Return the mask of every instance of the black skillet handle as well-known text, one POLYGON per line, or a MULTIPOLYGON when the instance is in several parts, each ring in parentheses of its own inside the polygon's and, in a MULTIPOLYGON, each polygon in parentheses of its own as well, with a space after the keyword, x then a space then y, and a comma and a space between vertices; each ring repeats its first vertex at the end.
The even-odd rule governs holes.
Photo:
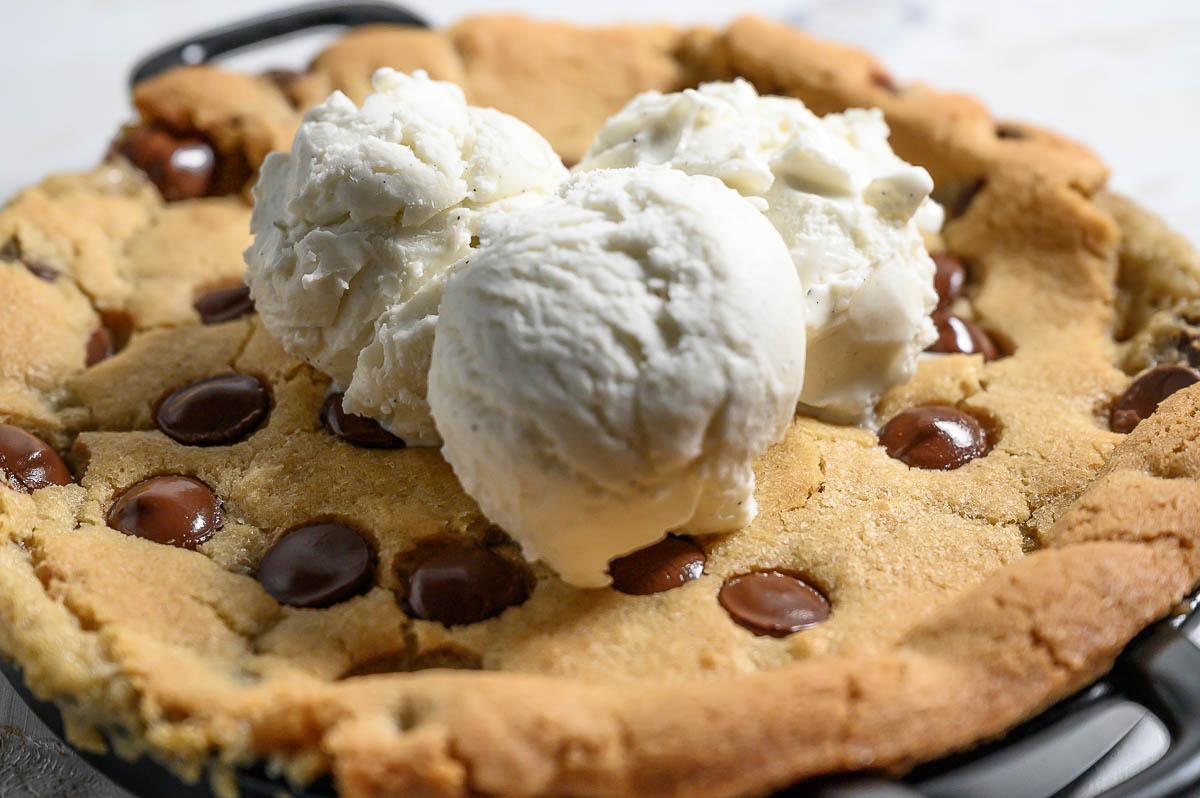
MULTIPOLYGON (((1119 669, 1130 682, 1131 692, 1140 693, 1141 702, 1151 706, 1171 731, 1171 745, 1161 758, 1145 769, 1096 798, 1192 798, 1200 793, 1200 648, 1181 631, 1171 625, 1159 624, 1128 647, 1119 661, 1119 669)), ((1197 626, 1195 612, 1185 624, 1197 626)))
POLYGON ((350 27, 372 23, 387 23, 429 28, 425 20, 405 8, 387 3, 338 3, 334 2, 304 6, 283 10, 200 33, 155 51, 140 61, 133 69, 130 78, 130 86, 175 66, 201 63, 238 49, 255 46, 275 38, 314 28, 330 26, 350 27))

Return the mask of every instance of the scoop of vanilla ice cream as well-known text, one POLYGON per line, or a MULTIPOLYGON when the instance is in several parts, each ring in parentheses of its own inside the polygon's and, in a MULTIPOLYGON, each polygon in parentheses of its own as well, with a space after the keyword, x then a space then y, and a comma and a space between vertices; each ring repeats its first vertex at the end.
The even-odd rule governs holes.
POLYGON ((942 209, 929 198, 933 181, 923 168, 911 166, 893 153, 888 144, 888 128, 879 109, 859 109, 818 117, 796 99, 758 95, 749 83, 739 80, 731 83, 714 83, 672 94, 649 92, 638 96, 605 124, 576 170, 583 171, 648 164, 667 165, 686 172, 714 176, 758 205, 781 235, 807 292, 808 368, 801 403, 806 412, 839 422, 868 421, 883 390, 912 376, 917 356, 937 337, 928 314, 935 308, 934 265, 924 246, 921 232, 936 232, 942 225, 942 209))
POLYGON ((533 203, 552 192, 567 175, 558 157, 542 137, 519 120, 494 110, 469 107, 461 90, 454 84, 430 80, 422 71, 411 76, 381 68, 372 79, 373 91, 360 108, 339 91, 306 115, 289 152, 268 155, 253 191, 255 205, 251 225, 256 240, 247 253, 247 280, 264 324, 289 352, 312 363, 345 391, 344 407, 351 412, 373 416, 409 443, 437 443, 437 436, 424 395, 441 283, 450 267, 468 255, 481 223, 490 215, 533 203))
POLYGON ((609 560, 653 543, 675 528, 705 534, 745 526, 756 514, 752 460, 785 433, 803 383, 805 347, 804 289, 779 234, 753 205, 713 178, 662 168, 641 167, 580 173, 541 205, 483 221, 480 247, 446 284, 433 346, 428 395, 447 461, 485 514, 514 537, 530 559, 542 559, 572 585, 604 586, 609 560))

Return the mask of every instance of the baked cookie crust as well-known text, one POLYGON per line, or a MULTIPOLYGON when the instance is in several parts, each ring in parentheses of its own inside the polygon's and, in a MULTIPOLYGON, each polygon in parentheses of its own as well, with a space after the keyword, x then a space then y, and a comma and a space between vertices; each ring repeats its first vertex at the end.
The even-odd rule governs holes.
POLYGON ((637 92, 742 76, 763 92, 800 97, 819 114, 859 105, 884 109, 898 155, 930 170, 950 218, 937 245, 969 264, 969 289, 954 311, 985 326, 1008 356, 948 355, 923 360, 913 381, 887 393, 877 409, 882 422, 915 405, 951 405, 980 419, 992 451, 954 471, 917 470, 887 456, 872 431, 802 419, 757 464, 759 516, 745 531, 705 541, 706 573, 677 589, 646 597, 571 588, 520 556, 465 496, 435 449, 359 449, 332 437, 319 420, 329 380, 284 353, 253 317, 202 325, 195 298, 240 280, 250 210, 237 195, 168 202, 120 157, 88 174, 57 177, 24 192, 0 213, 0 422, 30 430, 63 452, 79 483, 24 493, 0 485, 0 648, 20 663, 32 690, 61 704, 74 743, 155 755, 189 779, 208 773, 228 791, 230 768, 260 760, 301 783, 329 770, 346 798, 433 796, 750 796, 818 774, 866 768, 904 768, 995 736, 1104 673, 1129 638, 1172 609, 1200 578, 1200 387, 1177 391, 1127 435, 1109 430, 1109 409, 1135 373, 1184 351, 1177 344, 1200 306, 1200 263, 1189 245, 1131 202, 1105 193, 1106 168, 1082 146, 1027 125, 998 124, 973 99, 895 83, 871 57, 753 17, 720 30, 655 27, 578 28, 511 17, 477 17, 440 32, 379 27, 354 30, 288 81, 186 66, 140 84, 133 94, 143 124, 205 137, 231 185, 244 185, 268 151, 287 147, 303 109, 338 88, 360 101, 375 67, 420 68, 463 85, 470 101, 514 113, 543 132, 568 163, 579 158, 597 127, 637 92), (363 530, 378 558, 372 589, 325 609, 280 606, 253 577, 266 549, 290 528, 329 519, 363 530), (486 546, 520 570, 531 589, 525 602, 481 623, 452 626, 411 618, 401 599, 418 550, 447 541, 486 546), (223 447, 184 446, 155 428, 155 411, 166 392, 204 378, 234 372, 258 377, 272 394, 268 421, 246 439, 223 447), (199 478, 221 498, 224 526, 193 552, 121 534, 105 523, 115 497, 141 480, 169 473, 199 478), (715 598, 726 577, 761 567, 799 572, 831 599, 828 622, 782 639, 757 636, 732 622, 715 598), (119 353, 85 368, 96 329, 105 329, 119 353))

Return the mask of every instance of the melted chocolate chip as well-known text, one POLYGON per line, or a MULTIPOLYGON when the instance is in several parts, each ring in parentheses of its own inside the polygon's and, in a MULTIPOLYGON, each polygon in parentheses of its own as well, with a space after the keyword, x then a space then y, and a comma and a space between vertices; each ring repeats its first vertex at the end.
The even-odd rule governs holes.
POLYGON ((957 258, 943 254, 934 254, 932 258, 936 267, 934 283, 938 298, 937 310, 945 310, 961 295, 966 282, 966 270, 962 261, 957 258))
POLYGON ((36 262, 23 261, 27 270, 35 276, 44 281, 49 282, 54 282, 60 273, 56 270, 43 264, 36 262))
POLYGON ((55 281, 59 274, 57 270, 37 261, 23 259, 22 247, 14 236, 8 239, 0 248, 0 261, 20 261, 31 274, 40 279, 49 282, 55 281))
POLYGON ((134 332, 135 324, 132 316, 122 311, 100 311, 100 318, 101 325, 108 335, 112 343, 113 352, 119 352, 128 344, 134 332))
POLYGON ((942 311, 933 313, 932 317, 939 338, 928 348, 928 352, 947 353, 982 354, 986 362, 998 358, 998 349, 989 335, 976 324, 951 313, 942 311))
POLYGON ((20 428, 0 423, 0 481, 19 491, 27 493, 52 485, 65 485, 71 483, 72 476, 62 459, 52 448, 40 439, 20 428))
POLYGON ((86 346, 85 366, 90 367, 114 355, 114 348, 111 336, 105 326, 100 326, 90 336, 86 346))
POLYGON ((261 562, 257 578, 267 592, 282 604, 303 607, 326 607, 365 592, 370 588, 375 568, 375 553, 363 535, 349 527, 334 523, 322 523, 293 529, 280 538, 266 553, 261 562))
POLYGON ((1181 365, 1162 365, 1151 369, 1138 377, 1122 394, 1113 410, 1110 420, 1110 426, 1113 431, 1123 433, 1131 432, 1141 420, 1153 414, 1162 401, 1175 392, 1200 381, 1200 371, 1181 365))
POLYGON ((409 577, 405 600, 408 612, 415 617, 451 625, 475 623, 497 615, 510 606, 519 604, 527 598, 527 589, 516 567, 490 549, 462 544, 448 544, 435 550, 417 564, 409 577))
POLYGON ((270 402, 268 389, 260 380, 252 376, 241 374, 231 374, 207 378, 183 387, 170 394, 160 405, 156 414, 156 423, 160 430, 180 443, 203 446, 226 444, 242 439, 259 426, 268 413, 270 402))
POLYGON ((211 146, 203 139, 196 136, 179 135, 160 127, 145 126, 132 129, 116 145, 116 150, 144 172, 159 190, 166 201, 176 201, 206 196, 211 193, 215 168, 215 157, 211 146))
POLYGON ((193 305, 204 324, 215 324, 233 320, 254 313, 255 307, 248 286, 243 285, 231 288, 208 291, 197 298, 193 305))
POLYGON ((996 136, 1001 139, 1012 140, 1019 140, 1027 137, 1026 131, 1021 127, 1011 123, 998 123, 995 129, 996 136))
POLYGON ((869 74, 869 79, 872 85, 885 91, 891 94, 899 94, 901 89, 892 76, 886 71, 879 67, 873 67, 869 74))
POLYGON ((761 636, 782 637, 817 625, 829 618, 830 604, 822 594, 798 576, 779 570, 750 572, 731 577, 723 585, 718 595, 718 601, 736 623, 761 636))
POLYGON ((366 448, 397 449, 407 446, 404 441, 385 430, 375 420, 345 412, 342 405, 343 393, 330 394, 322 406, 321 416, 322 420, 327 429, 335 436, 355 446, 366 448))
POLYGON ((669 590, 701 576, 706 562, 706 554, 702 548, 687 538, 669 536, 658 543, 613 560, 609 567, 614 589, 620 592, 633 595, 647 595, 669 590))
POLYGON ((1181 356, 1185 359, 1188 364, 1193 367, 1200 367, 1200 337, 1184 333, 1179 336, 1177 347, 1181 356))
POLYGON ((216 497, 206 484, 190 477, 172 475, 155 477, 137 483, 121 494, 108 512, 107 521, 109 526, 128 535, 140 537, 157 543, 192 549, 211 537, 220 525, 220 506, 216 497))
POLYGON ((985 455, 990 448, 985 431, 977 419, 964 412, 950 406, 923 406, 905 410, 891 419, 879 433, 879 439, 889 455, 911 466, 926 469, 948 470, 960 467, 971 460, 985 455))

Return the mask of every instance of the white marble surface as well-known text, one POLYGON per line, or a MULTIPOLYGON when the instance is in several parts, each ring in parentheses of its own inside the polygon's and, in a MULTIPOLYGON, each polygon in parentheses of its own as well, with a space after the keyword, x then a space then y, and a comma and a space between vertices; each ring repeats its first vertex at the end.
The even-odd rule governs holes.
MULTIPOLYGON (((611 0, 586 4, 536 0, 413 0, 409 6, 439 24, 473 11, 524 10, 533 14, 586 21, 621 19, 720 22, 746 10, 790 21, 821 35, 865 46, 875 52, 898 77, 980 95, 1000 117, 1036 121, 1088 142, 1113 167, 1113 186, 1138 198, 1200 242, 1200 198, 1191 186, 1200 180, 1196 133, 1200 123, 1200 3, 1190 0, 1094 0, 1084 3, 1014 0, 748 0, 737 5, 717 0, 658 2, 611 0)), ((128 68, 139 56, 165 42, 211 26, 282 6, 281 0, 208 0, 201 2, 147 2, 143 0, 0 0, 6 14, 0 54, 0 73, 5 75, 0 192, 3 196, 53 170, 86 167, 102 153, 113 130, 129 113, 125 80, 128 68)), ((249 58, 258 64, 302 64, 317 43, 310 38, 249 58)))

